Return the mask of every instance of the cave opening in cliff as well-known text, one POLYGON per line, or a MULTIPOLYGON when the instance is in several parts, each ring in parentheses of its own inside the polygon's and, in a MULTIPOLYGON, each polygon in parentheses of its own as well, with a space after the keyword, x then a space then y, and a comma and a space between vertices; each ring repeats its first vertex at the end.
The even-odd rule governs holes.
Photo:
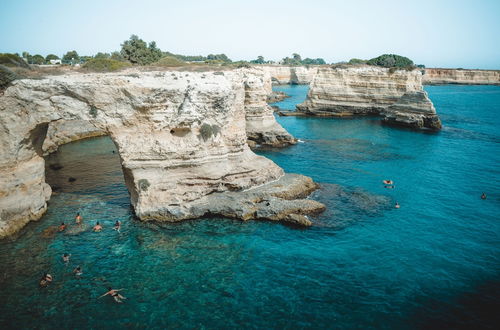
POLYGON ((113 191, 119 190, 121 194, 126 196, 125 202, 130 204, 122 170, 121 163, 117 148, 111 138, 104 134, 103 136, 93 137, 73 141, 59 146, 56 151, 49 153, 44 156, 45 162, 45 179, 52 189, 52 196, 63 193, 70 194, 93 196, 102 192, 112 198, 113 191))

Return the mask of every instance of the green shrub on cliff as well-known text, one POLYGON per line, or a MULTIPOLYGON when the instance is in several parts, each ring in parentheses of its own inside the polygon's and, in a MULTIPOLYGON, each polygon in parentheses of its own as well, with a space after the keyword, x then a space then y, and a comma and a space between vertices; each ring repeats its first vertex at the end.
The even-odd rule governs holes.
POLYGON ((413 61, 406 57, 394 54, 384 54, 382 55, 371 59, 367 61, 367 64, 372 65, 386 67, 390 68, 391 67, 403 68, 414 67, 414 65, 413 61))
POLYGON ((82 67, 90 71, 103 72, 107 72, 114 71, 130 66, 130 63, 115 60, 106 58, 95 58, 86 62, 82 67))
POLYGON ((153 63, 152 65, 157 66, 170 67, 174 67, 186 65, 187 64, 183 61, 175 57, 171 56, 165 56, 158 61, 153 63))
POLYGON ((134 64, 143 65, 148 65, 158 61, 163 57, 162 51, 158 48, 155 41, 151 41, 148 45, 144 40, 140 39, 137 35, 133 35, 121 45, 121 55, 128 61, 134 64))
POLYGON ((3 65, 0 65, 0 91, 8 87, 9 84, 13 81, 20 78, 20 77, 7 67, 3 65))
POLYGON ((26 61, 24 60, 19 56, 15 54, 4 53, 0 53, 0 65, 3 65, 7 67, 20 67, 29 69, 30 68, 26 61))

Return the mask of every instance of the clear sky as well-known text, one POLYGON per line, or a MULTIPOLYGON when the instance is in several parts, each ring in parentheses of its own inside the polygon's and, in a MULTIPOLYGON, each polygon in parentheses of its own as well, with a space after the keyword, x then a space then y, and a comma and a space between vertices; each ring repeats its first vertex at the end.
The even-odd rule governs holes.
POLYGON ((234 60, 242 59, 251 60, 262 54, 266 59, 277 60, 296 52, 305 57, 322 57, 328 62, 344 61, 354 57, 368 59, 384 53, 394 53, 406 56, 429 67, 451 67, 500 69, 500 0, 442 0, 388 1, 280 0, 178 0, 174 1, 146 0, 0 0, 0 52, 27 52, 44 55, 54 53, 60 56, 68 50, 75 50, 81 55, 92 55, 99 51, 108 52, 120 49, 120 44, 133 33, 147 41, 155 40, 161 50, 188 55, 206 55, 210 53, 224 53, 234 60))

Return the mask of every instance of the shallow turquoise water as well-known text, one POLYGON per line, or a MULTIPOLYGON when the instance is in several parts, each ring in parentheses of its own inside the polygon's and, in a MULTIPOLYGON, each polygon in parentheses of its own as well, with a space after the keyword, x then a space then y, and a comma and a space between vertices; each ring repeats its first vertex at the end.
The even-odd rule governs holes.
MULTIPOLYGON (((47 170, 48 181, 61 190, 51 199, 48 213, 38 222, 30 224, 15 241, 0 241, 0 327, 5 328, 288 328, 385 328, 396 329, 460 327, 494 328, 499 324, 500 290, 500 168, 500 86, 434 86, 426 88, 443 121, 444 129, 439 133, 423 133, 379 125, 377 118, 341 119, 279 117, 279 121, 288 131, 305 142, 289 148, 258 151, 287 170, 311 176, 323 186, 313 197, 327 204, 329 210, 313 220, 317 225, 304 231, 273 223, 217 219, 190 221, 173 225, 143 224, 133 219, 114 144, 107 138, 89 139, 64 146, 48 159, 48 163, 60 163, 65 167, 59 171, 47 170), (99 219, 106 229, 102 233, 74 232, 74 226, 65 233, 52 235, 43 231, 64 221, 71 222, 76 211, 82 212, 87 227, 99 219), (125 288, 126 304, 116 304, 108 297, 97 300, 108 284, 116 288, 125 288), (54 276, 54 282, 48 289, 37 289, 38 279, 46 270, 54 276), (83 267, 84 275, 78 280, 70 272, 77 264, 83 267), (115 218, 123 221, 121 234, 110 229, 115 218), (395 189, 385 189, 380 181, 388 178, 395 181, 395 189), (64 251, 73 254, 67 267, 60 258, 64 251), (488 195, 487 201, 478 198, 484 190, 488 195), (72 183, 66 182, 70 175, 78 179, 72 183), (401 205, 400 209, 392 208, 396 199, 401 205)), ((303 98, 306 88, 301 93, 293 86, 289 91, 303 98)))

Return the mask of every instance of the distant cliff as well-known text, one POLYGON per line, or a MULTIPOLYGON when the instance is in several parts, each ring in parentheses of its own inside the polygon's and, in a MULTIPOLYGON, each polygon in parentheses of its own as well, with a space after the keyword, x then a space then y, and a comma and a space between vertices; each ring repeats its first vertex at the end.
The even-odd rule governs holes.
POLYGON ((481 70, 459 69, 450 69, 428 68, 424 70, 423 80, 423 84, 433 85, 434 84, 477 84, 496 85, 500 85, 500 70, 481 70))
POLYGON ((422 86, 422 73, 417 70, 408 71, 404 70, 398 70, 369 66, 360 67, 325 67, 319 68, 310 86, 306 101, 296 106, 299 111, 309 115, 324 116, 381 115, 384 122, 417 128, 441 129, 441 123, 432 104, 422 86))
POLYGON ((258 66, 270 75, 272 80, 273 84, 279 85, 290 84, 299 84, 301 85, 310 84, 319 67, 320 66, 292 66, 271 65, 267 66, 258 66))

